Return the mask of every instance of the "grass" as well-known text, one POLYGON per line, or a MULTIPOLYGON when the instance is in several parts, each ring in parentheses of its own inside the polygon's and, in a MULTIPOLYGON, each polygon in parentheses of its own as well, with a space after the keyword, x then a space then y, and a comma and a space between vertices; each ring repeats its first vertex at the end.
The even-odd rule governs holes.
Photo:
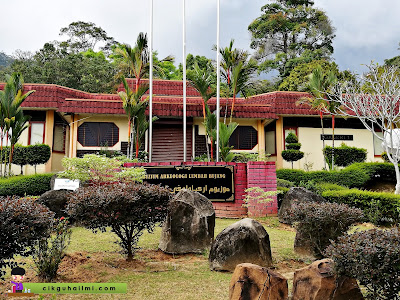
MULTIPOLYGON (((157 250, 161 231, 161 227, 156 227, 153 233, 145 233, 140 237, 139 245, 142 249, 137 252, 134 263, 127 263, 121 254, 119 246, 115 243, 116 237, 111 231, 94 233, 90 230, 80 227, 74 227, 72 231, 71 242, 67 250, 67 256, 59 270, 60 277, 56 281, 69 282, 127 282, 129 292, 125 295, 57 295, 55 299, 164 299, 184 300, 197 299, 228 299, 229 285, 232 274, 227 272, 216 272, 210 271, 208 261, 208 252, 201 254, 178 255, 174 256, 164 254, 157 250)), ((295 231, 288 229, 283 229, 276 218, 263 218, 258 220, 265 226, 270 236, 271 246, 274 264, 278 264, 286 261, 290 263, 293 258, 298 259, 293 250, 295 231)), ((32 260, 29 256, 28 258, 18 258, 18 261, 26 263, 25 268, 27 272, 27 281, 38 281, 32 260)), ((219 234, 223 229, 237 221, 233 219, 216 219, 215 236, 219 234)), ((51 295, 45 295, 43 299, 52 299, 51 295)))
MULTIPOLYGON (((44 299, 129 299, 164 300, 225 299, 229 297, 229 286, 232 274, 227 272, 218 272, 210 271, 208 261, 208 254, 168 255, 157 250, 161 231, 161 227, 156 227, 153 233, 144 232, 139 241, 139 245, 142 249, 137 252, 134 262, 127 263, 120 253, 119 245, 115 244, 116 238, 112 231, 94 233, 90 230, 76 226, 72 230, 71 242, 67 250, 67 255, 60 268, 58 282, 126 282, 128 286, 128 293, 121 295, 102 295, 98 294, 86 295, 58 295, 54 297, 45 294, 44 299)), ((295 269, 300 268, 311 262, 308 258, 302 257, 294 253, 293 248, 295 232, 291 227, 280 224, 275 216, 257 219, 266 229, 269 234, 274 267, 279 272, 288 278, 289 288, 292 284, 292 274, 295 269)), ((33 282, 38 281, 32 260, 29 256, 28 258, 18 258, 18 262, 26 262, 24 266, 27 271, 27 282, 33 282)), ((237 221, 232 219, 216 219, 215 236, 219 234, 223 229, 237 221)), ((364 224, 360 229, 368 229, 364 224)), ((7 275, 11 271, 7 270, 7 275)))

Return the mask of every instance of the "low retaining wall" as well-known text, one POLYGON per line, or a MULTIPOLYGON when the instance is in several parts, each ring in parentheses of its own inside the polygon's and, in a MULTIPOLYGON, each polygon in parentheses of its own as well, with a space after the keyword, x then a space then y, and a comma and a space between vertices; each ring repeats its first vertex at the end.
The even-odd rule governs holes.
POLYGON ((159 162, 155 163, 126 163, 125 167, 136 167, 181 166, 234 166, 234 180, 235 194, 234 201, 218 202, 213 202, 213 204, 217 217, 236 218, 251 216, 256 217, 270 215, 276 215, 278 211, 277 199, 276 196, 272 196, 273 201, 266 203, 248 203, 247 209, 243 207, 244 202, 245 190, 251 187, 260 187, 265 191, 276 191, 276 171, 275 162, 250 162, 246 163, 220 162, 159 162))

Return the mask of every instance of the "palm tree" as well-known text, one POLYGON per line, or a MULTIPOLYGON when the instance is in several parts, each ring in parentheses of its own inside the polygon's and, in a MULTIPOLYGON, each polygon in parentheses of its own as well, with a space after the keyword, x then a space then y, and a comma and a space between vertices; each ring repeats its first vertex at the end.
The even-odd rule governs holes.
MULTIPOLYGON (((311 93, 312 97, 304 97, 299 100, 296 104, 308 104, 314 110, 318 110, 320 115, 321 123, 322 135, 324 135, 323 116, 323 112, 328 112, 332 114, 332 147, 334 147, 334 128, 335 122, 334 114, 337 109, 337 105, 335 101, 331 101, 328 96, 328 92, 331 87, 337 82, 337 78, 334 72, 331 70, 325 75, 320 65, 309 75, 309 81, 307 87, 308 91, 311 93)), ((332 170, 334 165, 333 158, 334 160, 334 148, 332 151, 332 170)), ((325 147, 325 141, 323 138, 323 150, 325 147)), ((324 168, 326 168, 326 162, 324 158, 324 168)))
MULTIPOLYGON (((120 67, 122 70, 125 66, 129 71, 129 76, 135 78, 135 88, 133 93, 137 94, 135 97, 137 102, 148 89, 148 86, 145 92, 140 87, 140 80, 149 74, 150 64, 150 55, 148 45, 147 35, 141 32, 138 36, 135 46, 133 48, 127 44, 122 45, 115 50, 116 54, 122 56, 123 59, 120 67)), ((128 135, 128 156, 132 157, 133 148, 133 144, 131 142, 131 129, 133 128, 132 119, 129 119, 129 113, 128 115, 128 126, 129 130, 128 135)), ((175 59, 171 56, 167 56, 167 57, 161 60, 157 60, 158 64, 164 62, 168 61, 172 61, 175 59)), ((153 67, 157 72, 162 74, 163 72, 159 65, 155 64, 153 67)), ((126 93, 128 91, 126 87, 128 86, 125 81, 124 85, 126 93)), ((136 141, 136 149, 138 149, 138 141, 136 141)), ((132 98, 131 94, 128 98, 132 98)), ((137 154, 138 157, 138 150, 136 150, 137 154)))
POLYGON ((196 62, 193 70, 188 71, 188 76, 189 84, 196 89, 201 96, 203 100, 203 123, 206 129, 206 143, 208 159, 210 160, 210 156, 208 148, 208 135, 211 139, 211 158, 213 161, 213 140, 212 131, 215 127, 216 121, 215 115, 210 112, 208 105, 208 100, 216 94, 216 90, 214 86, 215 82, 214 83, 213 70, 209 67, 201 70, 196 62), (213 121, 215 116, 215 122, 213 121))
MULTIPOLYGON (((21 105, 26 99, 31 94, 36 91, 29 91, 23 95, 23 79, 21 73, 14 73, 10 76, 6 74, 6 84, 3 91, 0 91, 0 107, 1 117, 0 126, 2 131, 1 134, 1 153, 2 155, 4 138, 6 138, 6 144, 8 144, 8 140, 10 140, 9 165, 9 175, 11 172, 11 164, 14 147, 22 132, 24 130, 28 127, 26 123, 28 119, 23 116, 21 105)), ((4 168, 4 175, 6 171, 4 168)))
POLYGON ((244 97, 248 96, 246 92, 248 88, 252 83, 251 80, 253 76, 257 69, 257 63, 253 58, 248 61, 241 61, 236 65, 232 68, 231 86, 232 94, 233 98, 230 117, 230 122, 232 122, 234 108, 236 96, 240 92, 244 97))
POLYGON ((230 162, 232 161, 234 157, 234 153, 230 152, 233 146, 229 146, 229 140, 231 136, 235 130, 237 128, 238 124, 234 122, 232 122, 227 125, 223 123, 219 123, 220 133, 220 138, 219 143, 221 156, 222 160, 226 162, 230 162))
POLYGON ((148 85, 139 85, 136 91, 132 91, 129 86, 125 78, 121 77, 125 90, 118 93, 122 101, 124 109, 128 117, 128 158, 132 159, 133 153, 133 145, 132 141, 135 141, 136 149, 136 158, 138 158, 138 154, 142 138, 147 128, 144 123, 148 123, 146 120, 145 111, 148 105, 148 97, 143 98, 144 94, 148 91, 149 87, 148 85), (146 127, 144 132, 141 131, 146 127))
MULTIPOLYGON (((250 82, 251 77, 257 69, 257 62, 253 59, 248 59, 249 55, 248 52, 239 49, 233 48, 234 40, 232 39, 228 47, 218 49, 222 58, 221 62, 222 72, 222 76, 228 87, 228 95, 232 95, 233 99, 230 118, 230 122, 232 121, 232 117, 233 113, 236 96, 240 91, 245 97, 246 95, 245 90, 248 86, 250 82), (240 78, 243 76, 245 78, 240 78)), ((225 124, 226 122, 227 107, 226 106, 224 121, 225 124)), ((216 50, 216 46, 214 46, 214 50, 216 50)))

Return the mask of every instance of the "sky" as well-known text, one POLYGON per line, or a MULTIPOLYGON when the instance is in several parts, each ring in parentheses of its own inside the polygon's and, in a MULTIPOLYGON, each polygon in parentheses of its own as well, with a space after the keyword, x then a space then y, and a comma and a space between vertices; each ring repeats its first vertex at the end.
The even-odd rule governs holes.
MULTIPOLYGON (((133 45, 139 32, 149 32, 150 0, 121 0, 117 1, 91 0, 71 0, 65 1, 43 0, 22 0, 16 1, 0 0, 1 9, 0 26, 0 50, 10 55, 18 49, 25 51, 38 51, 46 42, 64 39, 59 36, 60 28, 68 26, 71 22, 78 21, 92 22, 101 27, 117 41, 133 45)), ((381 64, 385 59, 400 55, 399 45, 400 39, 400 19, 398 15, 400 8, 400 0, 315 0, 315 6, 324 10, 327 14, 336 30, 333 56, 340 69, 361 72, 366 68, 361 65, 369 64, 372 60, 381 64)), ((186 0, 186 52, 215 59, 216 55, 212 48, 216 43, 217 0, 186 0)), ((172 54, 178 63, 182 61, 182 6, 183 0, 154 0, 153 49, 158 51, 160 58, 172 54)), ((235 47, 251 51, 249 47, 251 38, 247 28, 250 23, 261 14, 261 7, 270 2, 267 0, 220 0, 220 21, 220 46, 227 46, 232 37, 235 41, 235 47)))

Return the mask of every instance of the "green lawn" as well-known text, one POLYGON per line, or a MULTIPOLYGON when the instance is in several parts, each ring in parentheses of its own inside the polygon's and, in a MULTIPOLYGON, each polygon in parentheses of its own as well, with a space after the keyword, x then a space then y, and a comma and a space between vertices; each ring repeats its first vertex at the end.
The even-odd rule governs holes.
MULTIPOLYGON (((208 264, 208 253, 172 256, 164 254, 157 250, 161 230, 158 226, 153 233, 144 233, 138 244, 142 249, 137 252, 134 263, 127 263, 119 252, 119 246, 115 244, 116 238, 110 231, 94 233, 89 230, 79 227, 74 227, 72 231, 71 242, 67 250, 67 255, 59 271, 60 276, 56 281, 69 282, 126 282, 128 286, 128 295, 61 295, 52 298, 54 299, 159 299, 167 300, 192 299, 227 299, 231 273, 210 271, 208 264)), ((292 252, 295 233, 291 228, 280 225, 276 217, 260 219, 270 236, 274 266, 283 273, 292 271, 302 265, 301 258, 292 252)), ((31 258, 19 258, 27 263, 25 267, 28 273, 27 281, 37 281, 31 258)), ((237 220, 227 219, 216 219, 215 235, 237 220)), ((49 295, 45 295, 45 299, 52 299, 49 295)))

